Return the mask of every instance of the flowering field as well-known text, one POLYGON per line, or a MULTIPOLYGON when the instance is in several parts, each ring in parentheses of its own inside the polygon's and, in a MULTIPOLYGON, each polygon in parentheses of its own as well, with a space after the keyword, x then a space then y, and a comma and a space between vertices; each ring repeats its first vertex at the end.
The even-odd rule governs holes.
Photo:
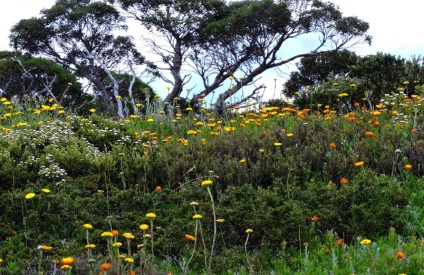
POLYGON ((424 209, 423 204, 424 116, 421 95, 406 95, 401 89, 373 105, 355 101, 351 110, 318 104, 312 109, 300 109, 283 101, 269 107, 253 103, 248 107, 229 110, 221 117, 216 117, 204 101, 194 107, 178 108, 176 101, 164 112, 160 98, 137 105, 145 107, 146 113, 118 121, 100 117, 93 108, 84 116, 73 115, 49 99, 38 101, 26 97, 22 103, 2 97, 0 109, 0 197, 0 274, 7 274, 96 274, 424 274, 424 255, 420 252, 424 246, 424 209))

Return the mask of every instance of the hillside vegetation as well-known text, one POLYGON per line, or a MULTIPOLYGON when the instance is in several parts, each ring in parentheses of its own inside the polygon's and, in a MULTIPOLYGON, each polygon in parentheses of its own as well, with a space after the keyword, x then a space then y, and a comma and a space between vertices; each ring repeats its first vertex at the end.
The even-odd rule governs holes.
MULTIPOLYGON (((236 106, 218 118, 201 99, 200 108, 179 109, 175 100, 164 112, 161 99, 157 97, 146 103, 144 115, 132 115, 127 119, 109 119, 96 115, 94 109, 85 117, 73 115, 47 98, 37 100, 27 97, 19 103, 7 98, 1 98, 0 179, 0 259, 0 274, 18 274, 22 271, 61 274, 185 274, 374 274, 421 274, 424 269, 422 249, 423 244, 424 154, 424 111, 419 85, 411 96, 401 88, 374 105, 367 104, 366 100, 353 104, 351 110, 339 106, 314 105, 312 109, 300 109, 283 100, 273 100, 279 105, 261 106, 255 102, 245 109, 236 106)), ((350 95, 338 94, 339 99, 350 95)))

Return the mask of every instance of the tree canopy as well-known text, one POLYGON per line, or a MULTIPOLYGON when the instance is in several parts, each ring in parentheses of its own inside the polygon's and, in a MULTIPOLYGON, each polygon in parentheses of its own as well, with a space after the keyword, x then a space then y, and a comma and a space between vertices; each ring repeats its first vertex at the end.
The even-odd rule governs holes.
MULTIPOLYGON (((343 17, 341 11, 332 3, 315 0, 296 0, 276 1, 268 0, 254 1, 250 0, 230 2, 208 0, 202 1, 187 0, 183 1, 166 1, 118 0, 123 9, 157 35, 162 37, 167 45, 162 47, 159 53, 171 74, 172 79, 165 79, 174 86, 172 91, 165 100, 169 101, 172 97, 180 96, 184 86, 188 85, 189 74, 182 76, 182 67, 190 68, 201 80, 203 86, 193 93, 192 101, 195 101, 214 92, 221 87, 230 76, 238 75, 242 78, 236 78, 232 87, 219 95, 215 105, 215 110, 220 113, 226 108, 240 104, 257 93, 258 86, 250 93, 229 105, 224 102, 243 87, 253 83, 267 70, 279 67, 301 57, 314 56, 322 53, 339 51, 358 43, 371 42, 371 37, 367 34, 368 24, 355 17, 343 17), (306 51, 287 56, 283 53, 286 42, 310 34, 316 35, 316 44, 306 51), (192 14, 179 7, 193 7, 197 7, 192 14), (188 29, 181 30, 181 23, 187 23, 188 29), (153 12, 154 16, 144 16, 147 11, 153 12), (167 54, 163 57, 164 50, 167 54)), ((161 73, 161 67, 156 67, 161 73)))
POLYGON ((170 85, 165 103, 181 96, 184 90, 190 91, 191 102, 198 102, 202 98, 219 91, 214 108, 217 113, 243 103, 252 98, 258 98, 259 92, 265 87, 259 81, 264 72, 275 69, 300 58, 320 56, 346 49, 358 43, 371 43, 371 38, 367 33, 369 24, 355 17, 345 17, 335 4, 318 0, 247 0, 232 2, 221 0, 113 0, 105 1, 83 0, 57 0, 54 6, 41 12, 40 17, 22 20, 12 28, 10 38, 15 49, 47 57, 91 82, 102 98, 106 109, 113 105, 119 117, 123 117, 119 80, 114 78, 114 74, 134 74, 134 67, 143 64, 152 77, 158 77, 170 85), (144 33, 145 47, 137 49, 130 36, 117 35, 127 30, 126 17, 134 18, 150 35, 150 39, 144 33), (302 50, 294 52, 287 42, 308 36, 308 42, 302 50), (148 54, 146 59, 138 52, 142 50, 148 54), (232 79, 229 87, 225 87, 228 78, 232 79), (239 92, 243 89, 247 90, 246 94, 239 92))
POLYGON ((111 76, 111 71, 116 69, 130 58, 134 64, 140 64, 144 61, 142 55, 136 50, 130 36, 118 36, 115 32, 127 30, 125 19, 116 8, 105 2, 86 0, 58 0, 51 9, 41 10, 41 17, 22 20, 12 28, 10 37, 12 46, 17 50, 25 51, 31 54, 36 54, 46 56, 91 82, 101 94, 106 109, 110 109, 112 105, 117 106, 118 116, 123 117, 121 101, 116 99, 120 84, 116 81, 106 86, 105 79, 111 76))
POLYGON ((53 98, 56 102, 62 106, 71 108, 81 103, 86 98, 83 94, 81 85, 77 80, 77 76, 53 61, 43 58, 38 58, 26 56, 16 52, 0 52, 0 84, 1 96, 9 98, 16 97, 21 99, 25 96, 32 97, 39 96, 47 98, 53 98))

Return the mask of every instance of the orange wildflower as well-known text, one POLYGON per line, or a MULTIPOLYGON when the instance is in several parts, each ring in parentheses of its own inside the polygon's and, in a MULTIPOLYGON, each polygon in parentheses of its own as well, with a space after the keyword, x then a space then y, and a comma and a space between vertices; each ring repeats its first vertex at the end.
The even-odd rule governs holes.
POLYGON ((400 251, 398 252, 397 252, 396 256, 398 259, 402 259, 404 257, 404 253, 400 251))
POLYGON ((192 242, 196 241, 196 238, 194 236, 187 234, 185 234, 185 239, 188 241, 194 241, 192 242))
POLYGON ((160 186, 156 186, 155 190, 157 191, 161 191, 162 189, 162 187, 160 186))
POLYGON ((412 128, 411 131, 411 133, 417 133, 417 129, 416 128, 412 128))
POLYGON ((347 179, 343 177, 342 179, 341 177, 340 183, 343 184, 347 184, 348 183, 348 179, 347 179))
POLYGON ((64 265, 69 265, 69 266, 73 264, 75 260, 73 257, 66 257, 61 259, 61 263, 64 265))
POLYGON ((100 264, 100 266, 101 270, 105 271, 110 270, 111 266, 110 264, 105 262, 105 263, 100 264))
POLYGON ((335 148, 336 146, 337 145, 333 142, 331 142, 329 146, 331 147, 329 148, 335 148))
POLYGON ((315 215, 310 219, 314 222, 317 222, 319 219, 319 217, 315 215))
POLYGON ((342 246, 344 243, 343 239, 338 239, 340 240, 337 240, 336 244, 339 246, 342 246))
POLYGON ((409 164, 406 164, 404 167, 405 169, 409 171, 412 170, 413 166, 409 164))
POLYGON ((362 167, 364 165, 364 161, 359 161, 361 162, 356 162, 355 165, 355 167, 362 167))
POLYGON ((112 236, 115 237, 119 236, 119 231, 117 230, 113 230, 112 232, 112 236))

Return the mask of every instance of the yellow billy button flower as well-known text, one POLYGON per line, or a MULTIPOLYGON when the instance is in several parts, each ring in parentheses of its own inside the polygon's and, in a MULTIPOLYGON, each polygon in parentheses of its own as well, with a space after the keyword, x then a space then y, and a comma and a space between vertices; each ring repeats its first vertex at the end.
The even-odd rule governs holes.
POLYGON ((225 220, 221 218, 222 219, 220 219, 215 220, 219 223, 223 223, 225 220))
POLYGON ((71 270, 72 268, 72 266, 68 265, 62 265, 61 268, 63 270, 71 270))
POLYGON ((146 224, 141 224, 139 228, 143 231, 145 231, 150 227, 146 224))
POLYGON ((152 213, 147 213, 146 216, 148 218, 154 218, 152 219, 156 218, 156 214, 152 213))
POLYGON ((93 229, 93 226, 90 224, 83 224, 83 227, 87 229, 93 229))
POLYGON ((84 247, 87 249, 93 249, 97 246, 94 244, 88 244, 84 247))
POLYGON ((124 233, 123 236, 127 239, 134 239, 135 237, 132 233, 126 232, 128 233, 124 233))
POLYGON ((37 195, 35 193, 29 193, 25 195, 25 199, 26 199, 28 200, 33 198, 37 195))
POLYGON ((197 206, 200 204, 197 202, 192 202, 191 201, 190 206, 197 206))
POLYGON ((254 231, 251 229, 247 229, 245 232, 248 234, 252 233, 254 231))
POLYGON ((363 245, 370 245, 371 244, 371 240, 367 239, 365 239, 361 241, 360 244, 363 245))
POLYGON ((112 247, 114 247, 118 248, 122 246, 123 244, 120 242, 116 242, 112 244, 112 247))
POLYGON ((61 259, 61 263, 64 265, 72 265, 74 263, 75 259, 72 257, 65 257, 61 259))
POLYGON ((101 237, 113 237, 113 233, 108 231, 104 232, 101 234, 101 237))
POLYGON ((277 147, 282 145, 282 143, 276 142, 275 141, 274 146, 278 146, 277 147))
POLYGON ((192 218, 195 219, 202 219, 203 217, 199 214, 194 215, 192 218))
POLYGON ((50 193, 50 190, 46 188, 44 188, 40 190, 42 191, 42 192, 47 194, 50 193))
POLYGON ((88 112, 95 113, 96 109, 93 108, 88 110, 90 111, 88 112))
POLYGON ((134 262, 134 259, 128 257, 124 259, 125 262, 132 263, 134 262))
POLYGON ((202 181, 201 186, 207 186, 212 184, 214 182, 211 180, 204 180, 206 181, 202 181))

